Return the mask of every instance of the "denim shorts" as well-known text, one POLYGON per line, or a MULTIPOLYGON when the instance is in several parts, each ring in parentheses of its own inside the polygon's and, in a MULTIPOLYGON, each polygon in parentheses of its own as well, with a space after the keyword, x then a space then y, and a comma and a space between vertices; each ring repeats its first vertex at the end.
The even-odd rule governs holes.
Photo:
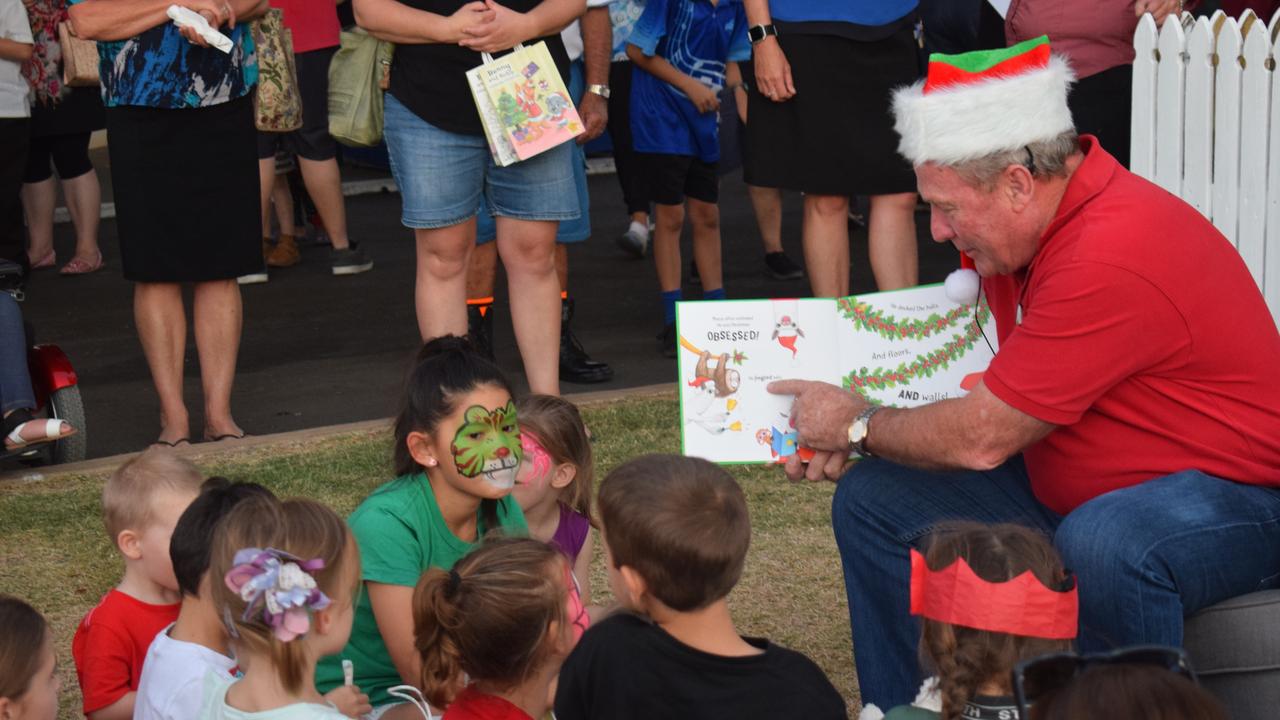
MULTIPOLYGON (((582 145, 573 142, 567 144, 573 151, 570 159, 577 202, 581 212, 578 218, 561 222, 557 230, 556 240, 557 244, 570 244, 585 241, 591 234, 585 151, 582 145)), ((477 227, 477 244, 481 245, 493 241, 496 237, 496 224, 486 203, 478 214, 477 227)), ((579 59, 571 63, 570 77, 568 88, 575 106, 580 106, 584 90, 583 60, 579 59)))
POLYGON ((504 168, 493 164, 485 137, 447 132, 424 121, 388 93, 385 97, 384 131, 392 173, 402 196, 402 224, 413 229, 431 229, 457 225, 477 215, 483 195, 494 215, 524 220, 557 221, 577 219, 580 214, 570 158, 573 148, 568 144, 563 144, 530 159, 504 168))

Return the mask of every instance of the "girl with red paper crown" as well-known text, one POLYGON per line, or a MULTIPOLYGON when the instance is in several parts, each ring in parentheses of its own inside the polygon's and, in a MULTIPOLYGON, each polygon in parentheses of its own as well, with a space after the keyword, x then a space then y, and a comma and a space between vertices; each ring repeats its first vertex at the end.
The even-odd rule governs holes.
POLYGON ((988 526, 976 523, 959 523, 936 532, 929 540, 925 556, 911 549, 911 614, 922 617, 921 653, 938 673, 925 681, 912 705, 892 708, 886 716, 874 704, 864 707, 858 720, 961 720, 1016 720, 1018 715, 1011 685, 1012 670, 1019 661, 1068 649, 1077 633, 1078 602, 1074 578, 1068 576, 1058 555, 1045 537, 1023 526, 1006 524, 988 526))

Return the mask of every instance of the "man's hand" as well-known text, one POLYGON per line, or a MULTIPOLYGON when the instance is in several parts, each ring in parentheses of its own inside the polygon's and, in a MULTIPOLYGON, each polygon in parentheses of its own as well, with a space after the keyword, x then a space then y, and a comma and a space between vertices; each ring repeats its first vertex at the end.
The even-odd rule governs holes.
POLYGON ((463 29, 464 36, 459 45, 481 52, 493 53, 510 49, 534 37, 536 32, 533 24, 526 14, 512 10, 492 0, 486 0, 483 4, 491 16, 489 20, 478 25, 472 25, 463 29))
POLYGON ((579 114, 583 122, 585 130, 577 139, 578 145, 583 145, 600 136, 606 128, 608 119, 608 105, 606 99, 593 92, 587 91, 583 96, 579 108, 579 114))
POLYGON ((859 395, 826 383, 801 380, 784 380, 770 383, 767 389, 770 393, 795 396, 790 421, 797 432, 799 445, 814 450, 815 454, 806 467, 796 455, 789 458, 785 467, 786 474, 793 482, 803 478, 813 481, 825 478, 834 480, 840 477, 848 457, 848 427, 868 405, 859 395))
POLYGON ((776 102, 783 102, 793 97, 796 93, 789 64, 775 36, 770 36, 755 44, 753 51, 753 60, 756 79, 756 86, 765 97, 776 102))

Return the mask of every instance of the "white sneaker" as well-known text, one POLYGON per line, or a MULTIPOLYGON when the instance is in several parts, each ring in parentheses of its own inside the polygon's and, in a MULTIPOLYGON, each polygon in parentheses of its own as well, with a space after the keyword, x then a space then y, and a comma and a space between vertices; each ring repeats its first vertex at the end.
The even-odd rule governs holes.
POLYGON ((650 238, 650 228, 643 223, 632 221, 624 234, 618 238, 617 243, 619 247, 629 254, 637 258, 643 258, 647 251, 650 238))
POLYGON ((237 283, 240 285, 245 285, 265 283, 269 280, 269 275, 265 269, 262 271, 248 274, 237 277, 237 283))

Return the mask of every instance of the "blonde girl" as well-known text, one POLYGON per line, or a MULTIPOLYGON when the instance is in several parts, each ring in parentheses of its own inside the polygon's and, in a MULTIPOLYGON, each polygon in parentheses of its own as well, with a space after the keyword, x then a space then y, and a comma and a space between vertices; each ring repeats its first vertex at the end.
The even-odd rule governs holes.
POLYGON ((212 597, 225 623, 244 676, 231 683, 211 675, 207 678, 202 716, 206 720, 339 720, 346 717, 320 695, 313 679, 318 658, 339 652, 345 645, 352 626, 353 606, 360 576, 360 558, 353 536, 342 519, 324 505, 310 500, 252 498, 241 503, 224 518, 215 535, 210 570, 212 597))

